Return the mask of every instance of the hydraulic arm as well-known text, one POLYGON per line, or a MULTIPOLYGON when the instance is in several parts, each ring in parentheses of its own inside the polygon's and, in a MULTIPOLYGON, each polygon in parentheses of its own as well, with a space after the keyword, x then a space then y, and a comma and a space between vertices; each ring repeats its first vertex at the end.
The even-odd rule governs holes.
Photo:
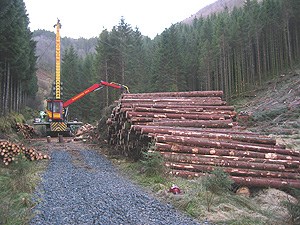
POLYGON ((117 89, 121 89, 125 91, 123 92, 129 92, 128 87, 123 85, 111 82, 111 83, 104 81, 100 81, 102 82, 93 85, 80 93, 76 95, 70 99, 63 103, 63 108, 66 108, 71 104, 75 102, 91 92, 96 91, 105 86, 111 87, 117 89))
POLYGON ((105 86, 123 90, 125 92, 129 92, 127 87, 123 85, 111 82, 102 81, 99 83, 95 84, 83 91, 73 97, 65 102, 61 99, 62 93, 61 83, 60 78, 60 72, 61 68, 60 61, 60 34, 61 24, 59 19, 57 19, 57 23, 53 26, 56 28, 56 56, 55 85, 53 90, 55 91, 52 98, 47 99, 47 107, 45 113, 42 114, 42 118, 33 124, 38 125, 46 125, 46 130, 47 134, 56 135, 60 133, 70 133, 70 125, 77 125, 82 124, 82 122, 74 121, 70 122, 67 120, 68 110, 68 106, 80 99, 91 92, 98 90, 105 86))

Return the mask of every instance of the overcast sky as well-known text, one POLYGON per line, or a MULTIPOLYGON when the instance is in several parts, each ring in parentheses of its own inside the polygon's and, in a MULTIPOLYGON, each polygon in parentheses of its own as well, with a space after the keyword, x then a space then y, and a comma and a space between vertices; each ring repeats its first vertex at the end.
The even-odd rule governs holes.
POLYGON ((179 22, 195 13, 205 6, 217 0, 149 0, 145 1, 141 0, 56 0, 24 0, 30 21, 30 27, 31 31, 39 29, 43 29, 51 31, 56 31, 53 27, 59 17, 62 25, 61 34, 63 38, 65 36, 75 38, 83 37, 86 38, 97 37, 101 33, 103 29, 111 30, 113 26, 117 25, 123 15, 126 23, 131 25, 133 29, 137 26, 142 34, 154 38, 157 34, 161 34, 165 28, 169 28, 173 24, 179 22))

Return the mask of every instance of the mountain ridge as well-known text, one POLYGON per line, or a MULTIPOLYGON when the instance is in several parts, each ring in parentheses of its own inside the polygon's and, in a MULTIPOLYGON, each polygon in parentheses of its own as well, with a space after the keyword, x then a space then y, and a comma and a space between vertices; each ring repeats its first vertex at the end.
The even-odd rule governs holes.
MULTIPOLYGON (((38 57, 37 64, 38 69, 37 71, 37 75, 39 83, 39 91, 40 95, 45 96, 50 90, 52 82, 48 81, 54 80, 55 74, 55 44, 56 36, 53 31, 49 31, 42 29, 40 29, 33 32, 33 40, 37 42, 36 49, 36 56, 38 57), (49 83, 48 86, 45 84, 49 83)), ((95 53, 95 49, 97 42, 97 38, 94 37, 89 39, 85 38, 79 38, 77 39, 69 37, 62 37, 61 40, 61 51, 62 57, 65 50, 72 46, 73 46, 79 57, 83 58, 88 54, 95 53)), ((196 16, 196 18, 203 16, 207 16, 213 13, 221 12, 225 6, 229 9, 233 9, 235 7, 240 7, 244 4, 244 0, 218 0, 213 3, 199 10, 196 13, 182 21, 176 21, 179 23, 183 23, 190 24, 196 16)))
MULTIPOLYGON (((235 7, 239 8, 244 6, 245 0, 218 0, 208 5, 201 9, 199 11, 187 18, 182 21, 181 22, 185 24, 192 24, 192 23, 195 18, 197 19, 201 17, 206 17, 212 14, 221 12, 225 10, 226 9, 230 11, 232 11, 235 7)), ((262 1, 263 0, 258 0, 258 2, 262 1)))

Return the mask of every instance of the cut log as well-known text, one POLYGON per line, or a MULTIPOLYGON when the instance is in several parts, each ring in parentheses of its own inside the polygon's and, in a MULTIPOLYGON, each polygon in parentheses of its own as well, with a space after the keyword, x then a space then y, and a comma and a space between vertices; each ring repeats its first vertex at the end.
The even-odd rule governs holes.
POLYGON ((231 176, 231 179, 235 181, 234 182, 240 185, 243 185, 253 187, 264 187, 283 188, 300 188, 300 181, 298 180, 282 179, 278 179, 270 178, 266 179, 257 177, 243 177, 231 176))
POLYGON ((165 120, 165 121, 154 122, 148 123, 148 125, 157 126, 169 126, 188 127, 207 128, 232 128, 234 124, 232 121, 233 120, 213 120, 215 121, 205 120, 181 120, 177 119, 179 120, 169 121, 165 120))
POLYGON ((208 148, 188 146, 176 144, 162 143, 156 142, 155 145, 155 149, 158 151, 168 151, 184 153, 189 153, 205 155, 228 156, 237 157, 258 158, 266 160, 266 162, 270 162, 270 163, 274 161, 280 160, 280 164, 291 167, 297 167, 297 169, 300 165, 300 159, 299 157, 289 156, 290 155, 271 154, 258 152, 246 151, 242 151, 234 149, 222 149, 208 148))
MULTIPOLYGON (((42 154, 40 152, 33 148, 26 148, 22 145, 15 144, 7 141, 4 141, 0 142, 0 157, 5 165, 10 165, 8 164, 16 160, 16 156, 17 156, 20 154, 24 154, 25 158, 32 161, 35 160, 43 159, 44 158, 42 154)), ((48 155, 47 158, 50 158, 48 155)))
POLYGON ((17 123, 16 123, 15 127, 17 132, 22 134, 25 139, 30 139, 34 137, 35 135, 36 137, 36 131, 35 133, 34 127, 31 126, 27 124, 17 123))
POLYGON ((191 99, 176 99, 168 98, 154 99, 148 98, 150 99, 121 99, 120 102, 123 103, 132 103, 130 104, 139 103, 154 103, 173 104, 183 105, 187 104, 195 106, 221 106, 226 105, 226 102, 221 100, 204 101, 199 101, 191 99))
MULTIPOLYGON (((251 136, 260 136, 258 134, 250 132, 237 130, 231 129, 219 129, 205 128, 191 127, 187 127, 169 126, 163 126, 165 125, 160 126, 147 124, 148 125, 137 125, 135 124, 131 126, 131 129, 136 131, 140 131, 144 128, 146 127, 149 128, 168 129, 172 129, 176 128, 176 130, 183 131, 187 131, 187 132, 191 131, 200 132, 218 133, 231 134, 235 134, 251 136)), ((261 136, 263 137, 265 137, 266 136, 261 136)))
POLYGON ((181 170, 186 170, 194 172, 210 172, 215 170, 215 168, 220 168, 225 172, 231 175, 234 175, 242 177, 248 176, 257 177, 282 178, 287 179, 291 179, 296 180, 300 178, 300 175, 296 173, 286 172, 267 171, 261 170, 248 169, 238 168, 222 167, 218 167, 206 165, 201 165, 182 163, 168 162, 168 161, 164 164, 168 167, 172 169, 181 170))
POLYGON ((222 99, 222 95, 201 92, 173 93, 167 93, 124 94, 118 102, 109 121, 109 138, 108 142, 114 145, 123 154, 137 159, 141 154, 142 149, 147 149, 150 142, 154 142, 156 150, 162 154, 173 171, 179 171, 178 173, 202 175, 213 170, 215 166, 221 167, 232 177, 261 179, 259 185, 265 186, 269 184, 276 186, 284 187, 283 177, 295 186, 299 182, 300 166, 300 151, 286 149, 284 145, 278 145, 274 138, 246 131, 235 122, 237 114, 232 106, 228 106, 222 99), (267 180, 273 180, 268 184, 267 180))
POLYGON ((251 162, 244 161, 237 157, 233 160, 225 157, 213 157, 202 155, 202 156, 194 154, 183 154, 175 153, 161 152, 161 153, 166 160, 172 162, 187 163, 192 164, 205 165, 220 166, 225 167, 246 168, 262 170, 279 171, 285 171, 285 166, 281 164, 274 164, 265 162, 263 163, 251 161, 251 162))
MULTIPOLYGON (((139 99, 140 99, 140 102, 144 102, 142 101, 144 100, 148 101, 150 99, 154 101, 160 100, 162 99, 166 99, 171 101, 172 102, 173 100, 177 102, 178 101, 183 101, 181 102, 190 101, 209 102, 216 101, 222 101, 222 98, 220 97, 193 97, 189 96, 183 97, 184 96, 179 97, 169 96, 160 97, 150 96, 142 96, 144 97, 138 96, 130 97, 126 95, 123 96, 122 100, 139 99)), ((126 100, 125 102, 127 102, 126 100)))
POLYGON ((223 105, 221 106, 210 106, 208 105, 199 107, 185 103, 178 104, 174 104, 168 103, 170 104, 160 103, 141 103, 137 102, 135 103, 122 103, 122 108, 132 108, 130 109, 137 107, 156 108, 175 109, 180 109, 178 110, 185 108, 189 110, 199 111, 197 110, 204 111, 202 110, 211 111, 234 111, 234 107, 232 106, 223 105))
POLYGON ((212 133, 204 131, 198 130, 199 131, 194 131, 178 130, 177 128, 173 128, 173 127, 169 129, 163 128, 156 126, 158 127, 156 127, 145 126, 141 128, 141 134, 153 133, 158 134, 165 134, 179 136, 195 137, 202 138, 209 138, 221 140, 234 140, 243 142, 256 143, 274 145, 276 145, 276 139, 267 137, 268 136, 259 136, 255 137, 251 136, 246 136, 242 134, 241 135, 237 134, 212 133))
MULTIPOLYGON (((251 187, 260 187, 287 188, 300 188, 300 184, 299 180, 282 179, 278 178, 270 178, 250 177, 245 177, 229 176, 229 178, 233 180, 236 184, 251 187)), ((201 173, 188 171, 180 170, 171 170, 169 173, 176 176, 191 178, 194 177, 199 177, 204 176, 209 174, 206 173, 201 173)))
POLYGON ((214 141, 206 139, 179 136, 163 135, 159 135, 155 137, 157 143, 158 142, 162 142, 164 143, 169 142, 174 143, 178 143, 186 145, 205 147, 214 148, 224 148, 231 149, 254 151, 268 153, 275 153, 292 156, 296 156, 298 157, 300 156, 300 152, 295 150, 289 150, 285 149, 260 146, 255 146, 250 144, 244 143, 239 143, 241 144, 221 141, 214 141))
POLYGON ((203 109, 201 108, 190 108, 194 110, 191 111, 189 108, 184 108, 184 110, 175 109, 171 108, 156 108, 148 107, 150 108, 144 107, 134 107, 134 111, 137 112, 144 112, 161 113, 170 113, 185 114, 201 112, 203 112, 203 109))
POLYGON ((123 96, 121 98, 129 97, 127 98, 138 97, 142 97, 146 96, 151 97, 155 96, 156 97, 216 97, 214 96, 222 97, 223 95, 223 91, 191 91, 189 92, 165 92, 147 93, 128 94, 123 94, 123 96))
POLYGON ((144 112, 133 112, 130 111, 126 112, 126 118, 137 117, 142 117, 161 118, 178 119, 182 119, 201 120, 221 120, 230 119, 231 117, 230 115, 218 114, 204 115, 200 114, 184 113, 185 114, 177 113, 164 113, 144 112))

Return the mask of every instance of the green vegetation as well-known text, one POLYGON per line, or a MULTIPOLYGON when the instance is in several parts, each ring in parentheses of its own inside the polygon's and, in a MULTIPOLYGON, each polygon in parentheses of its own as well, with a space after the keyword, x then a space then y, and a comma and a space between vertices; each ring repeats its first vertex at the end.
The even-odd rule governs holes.
MULTIPOLYGON (((179 23, 173 25, 152 40, 142 35, 138 29, 133 29, 122 17, 118 25, 114 26, 112 31, 103 30, 97 39, 96 52, 81 58, 73 47, 64 50, 62 72, 62 78, 65 84, 65 99, 101 80, 112 81, 127 85, 131 92, 180 91, 203 90, 223 90, 227 100, 241 96, 253 90, 266 80, 278 78, 286 69, 290 69, 299 62, 300 50, 299 38, 300 34, 299 23, 300 5, 298 0, 266 0, 262 1, 250 0, 245 2, 243 8, 235 8, 231 11, 226 9, 220 13, 211 15, 205 18, 195 19, 191 25, 179 23)), ((101 109, 109 105, 120 96, 119 92, 111 88, 105 88, 99 92, 86 96, 84 100, 74 103, 71 107, 70 113, 75 112, 82 121, 96 119, 101 109)), ((279 109, 257 119, 272 119, 286 109, 279 109)))
POLYGON ((221 170, 222 169, 216 168, 218 169, 214 170, 210 176, 206 176, 202 181, 205 189, 205 200, 207 207, 207 211, 211 211, 211 206, 212 206, 217 195, 224 194, 228 194, 231 188, 231 186, 233 182, 229 179, 228 175, 221 170))
POLYGON ((297 201, 296 202, 289 199, 288 200, 284 202, 284 204, 287 208, 289 212, 290 216, 291 224, 300 224, 300 190, 296 189, 293 189, 292 191, 293 197, 294 195, 297 199, 297 201))
POLYGON ((0 132, 8 134, 13 132, 13 130, 15 127, 16 123, 24 123, 25 119, 23 115, 21 114, 15 113, 13 112, 5 116, 1 117, 0 118, 0 132))
POLYGON ((153 151, 151 147, 150 150, 151 151, 143 152, 142 160, 140 161, 143 169, 143 172, 148 176, 154 176, 162 174, 165 172, 164 160, 161 154, 158 152, 153 151))
MULTIPOLYGON (((232 181, 228 178, 227 174, 223 172, 221 168, 217 168, 208 176, 190 180, 189 179, 177 178, 168 176, 166 171, 157 174, 153 168, 149 171, 144 168, 149 168, 154 165, 160 167, 161 162, 154 152, 150 152, 142 161, 136 162, 129 162, 124 159, 118 157, 113 160, 126 174, 130 174, 130 178, 152 192, 160 199, 173 204, 178 209, 201 221, 207 219, 215 224, 245 225, 243 224, 251 225, 282 224, 286 218, 282 218, 277 214, 278 208, 272 209, 268 208, 264 208, 260 201, 252 197, 241 196, 233 193, 232 188, 232 181), (169 192, 169 188, 174 184, 181 188, 182 194, 175 195, 169 192), (146 158, 149 159, 148 164, 146 158)), ((291 210, 297 209, 292 206, 291 210)))
MULTIPOLYGON (((132 92, 170 91, 213 90, 223 90, 227 100, 244 95, 266 80, 277 78, 287 69, 293 68, 299 62, 300 50, 299 38, 300 34, 299 24, 300 4, 298 0, 265 0, 261 1, 253 0, 246 0, 242 8, 234 8, 231 12, 225 7, 223 12, 194 20, 192 24, 177 23, 166 29, 152 40, 142 35, 137 28, 132 28, 122 17, 119 23, 111 31, 103 30, 96 39, 85 40, 81 38, 77 40, 74 48, 70 39, 62 38, 62 79, 64 83, 63 100, 67 99, 95 83, 102 80, 118 82, 127 85, 132 92)), ((6 1, 1 2, 0 13, 1 17, 0 28, 0 96, 0 113, 3 115, 13 111, 19 112, 27 104, 33 105, 32 101, 28 102, 29 96, 34 96, 37 90, 35 46, 28 24, 25 6, 22 0, 6 1)), ((70 119, 77 118, 85 122, 91 122, 99 119, 100 110, 109 105, 121 94, 111 88, 105 88, 99 92, 93 93, 70 106, 70 119)), ((42 52, 49 52, 51 61, 44 54, 41 60, 54 62, 55 42, 51 41, 42 52)), ((54 33, 40 30, 35 32, 37 36, 41 34, 52 40, 56 37, 54 33)), ((274 118, 282 110, 278 110, 265 117, 274 118)))
POLYGON ((0 116, 4 116, 13 111, 18 112, 27 104, 30 97, 34 97, 37 90, 36 63, 35 49, 36 44, 32 39, 32 34, 28 26, 29 24, 29 20, 23 0, 5 0, 0 2, 0 82, 0 116))
POLYGON ((21 224, 27 224, 32 215, 31 209, 33 206, 31 199, 31 195, 38 181, 37 173, 41 168, 42 163, 32 162, 25 159, 20 155, 17 161, 13 163, 8 166, 4 166, 1 162, 0 167, 0 197, 1 201, 0 208, 0 224, 14 225, 21 224))

